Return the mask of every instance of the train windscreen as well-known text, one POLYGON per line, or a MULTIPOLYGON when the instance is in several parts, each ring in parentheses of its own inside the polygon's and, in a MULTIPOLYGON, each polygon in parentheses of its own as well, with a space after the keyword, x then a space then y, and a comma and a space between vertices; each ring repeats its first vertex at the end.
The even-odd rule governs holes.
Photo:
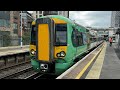
POLYGON ((66 46, 67 44, 67 24, 56 24, 55 27, 55 46, 66 46))
POLYGON ((36 45, 36 36, 35 25, 32 26, 31 35, 31 43, 32 45, 36 45))

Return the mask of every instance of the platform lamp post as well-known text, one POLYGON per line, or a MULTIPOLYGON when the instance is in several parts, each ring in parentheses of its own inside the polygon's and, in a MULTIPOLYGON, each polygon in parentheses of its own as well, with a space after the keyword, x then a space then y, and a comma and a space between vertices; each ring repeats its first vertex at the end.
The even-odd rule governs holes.
POLYGON ((21 49, 23 45, 22 38, 22 10, 21 12, 21 49))

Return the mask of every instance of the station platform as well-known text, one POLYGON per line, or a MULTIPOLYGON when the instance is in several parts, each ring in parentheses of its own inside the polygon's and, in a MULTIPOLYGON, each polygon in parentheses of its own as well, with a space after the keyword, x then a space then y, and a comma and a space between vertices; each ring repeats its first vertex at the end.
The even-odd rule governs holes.
POLYGON ((93 65, 91 69, 87 75, 85 79, 120 79, 120 58, 118 57, 120 54, 119 50, 116 43, 112 43, 114 44, 111 46, 109 46, 109 42, 106 42, 105 46, 101 52, 97 59, 93 65), (116 52, 116 48, 117 50, 119 52, 116 52))
MULTIPOLYGON (((99 53, 95 60, 92 60, 93 58, 91 60, 87 65, 86 63, 86 66, 82 67, 82 71, 81 68, 74 70, 75 68, 74 69, 70 68, 71 69, 72 69, 69 73, 66 72, 68 71, 65 72, 57 78, 55 79, 120 79, 120 49, 118 49, 117 44, 118 43, 113 43, 111 47, 109 46, 109 42, 104 42, 103 46, 101 48, 98 53, 99 53), (77 72, 80 72, 78 73, 75 75, 73 75, 77 72), (90 64, 89 64, 90 62, 92 63, 90 64), (68 73, 67 74, 66 74, 64 73, 68 73), (72 74, 73 72, 74 74, 72 74)), ((80 67, 80 65, 79 65, 76 67, 80 67)))
POLYGON ((18 53, 22 53, 30 51, 29 50, 29 45, 25 45, 21 48, 20 46, 16 46, 6 47, 0 47, 0 57, 3 56, 10 55, 18 53))

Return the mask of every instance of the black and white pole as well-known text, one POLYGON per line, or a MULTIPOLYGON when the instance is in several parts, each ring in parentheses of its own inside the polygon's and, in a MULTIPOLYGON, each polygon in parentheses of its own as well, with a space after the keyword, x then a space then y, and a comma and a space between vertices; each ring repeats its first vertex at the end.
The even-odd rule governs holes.
POLYGON ((23 45, 22 38, 22 10, 21 13, 21 49, 22 47, 22 43, 23 45))

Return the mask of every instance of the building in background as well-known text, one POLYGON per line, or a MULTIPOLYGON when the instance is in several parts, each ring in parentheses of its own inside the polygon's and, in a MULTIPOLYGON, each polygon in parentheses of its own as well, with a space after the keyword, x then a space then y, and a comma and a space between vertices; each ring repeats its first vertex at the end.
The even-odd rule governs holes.
MULTIPOLYGON (((33 18, 32 15, 28 12, 27 11, 22 11, 22 30, 24 35, 24 32, 30 32, 30 29, 31 29, 31 24, 32 24, 33 18)), ((19 30, 18 36, 20 37, 21 36, 21 31, 19 30)), ((19 16, 21 18, 21 11, 19 16)), ((21 23, 21 22, 20 23, 21 23)), ((21 24, 20 24, 21 25, 21 24)))
POLYGON ((0 48, 1 46, 5 46, 5 44, 9 44, 8 43, 7 38, 8 40, 11 30, 10 26, 11 28, 10 23, 10 11, 0 11, 0 48), (3 41, 4 41, 4 42, 3 43, 3 41))
POLYGON ((89 30, 93 30, 97 31, 98 35, 99 36, 104 38, 104 40, 109 40, 109 37, 113 37, 115 42, 117 42, 117 38, 114 31, 115 31, 115 29, 110 27, 108 28, 96 28, 88 27, 89 30))
POLYGON ((0 35, 4 33, 9 33, 10 33, 11 29, 10 28, 10 11, 0 11, 0 32, 4 32, 2 33, 0 33, 0 35))
POLYGON ((112 11, 111 20, 111 27, 115 28, 114 29, 114 30, 115 36, 114 34, 117 44, 119 50, 120 48, 120 11, 112 11))
POLYGON ((66 17, 69 18, 69 11, 33 11, 33 17, 34 19, 38 18, 42 16, 51 15, 61 15, 66 17))
MULTIPOLYGON (((21 16, 21 11, 0 11, 0 47, 3 46, 13 46, 20 45, 21 31, 20 27, 21 19, 20 20, 21 16)), ((26 43, 23 43, 28 45, 29 44, 30 36, 29 37, 30 33, 31 26, 33 19, 33 18, 31 14, 26 11, 22 11, 22 30, 23 34, 22 32, 24 42, 26 43), (24 33, 27 32, 27 33, 25 36, 24 33)))
POLYGON ((111 27, 116 28, 120 27, 120 11, 112 11, 111 20, 111 27))
POLYGON ((18 32, 20 28, 19 29, 20 22, 19 11, 0 11, 0 46, 3 46, 16 45, 18 44, 18 32))
POLYGON ((11 35, 14 36, 18 36, 18 34, 20 30, 20 16, 19 15, 20 11, 10 11, 10 22, 11 28, 10 26, 11 30, 11 35))
MULTIPOLYGON (((22 34, 22 35, 21 34, 21 29, 20 30, 18 34, 19 40, 19 45, 21 42, 21 36, 22 36, 22 38, 23 45, 29 45, 30 39, 30 32, 32 24, 33 19, 34 20, 31 14, 27 11, 22 11, 22 13, 21 12, 20 10, 20 19, 22 14, 22 34)), ((20 23, 20 29, 21 27, 21 25, 20 23)), ((19 22, 21 23, 21 21, 19 22)))
POLYGON ((15 36, 13 35, 18 35, 18 31, 20 30, 19 25, 20 27, 20 22, 19 11, 0 11, 0 31, 2 31, 2 33, 1 34, 5 32, 9 32, 10 35, 15 36))

